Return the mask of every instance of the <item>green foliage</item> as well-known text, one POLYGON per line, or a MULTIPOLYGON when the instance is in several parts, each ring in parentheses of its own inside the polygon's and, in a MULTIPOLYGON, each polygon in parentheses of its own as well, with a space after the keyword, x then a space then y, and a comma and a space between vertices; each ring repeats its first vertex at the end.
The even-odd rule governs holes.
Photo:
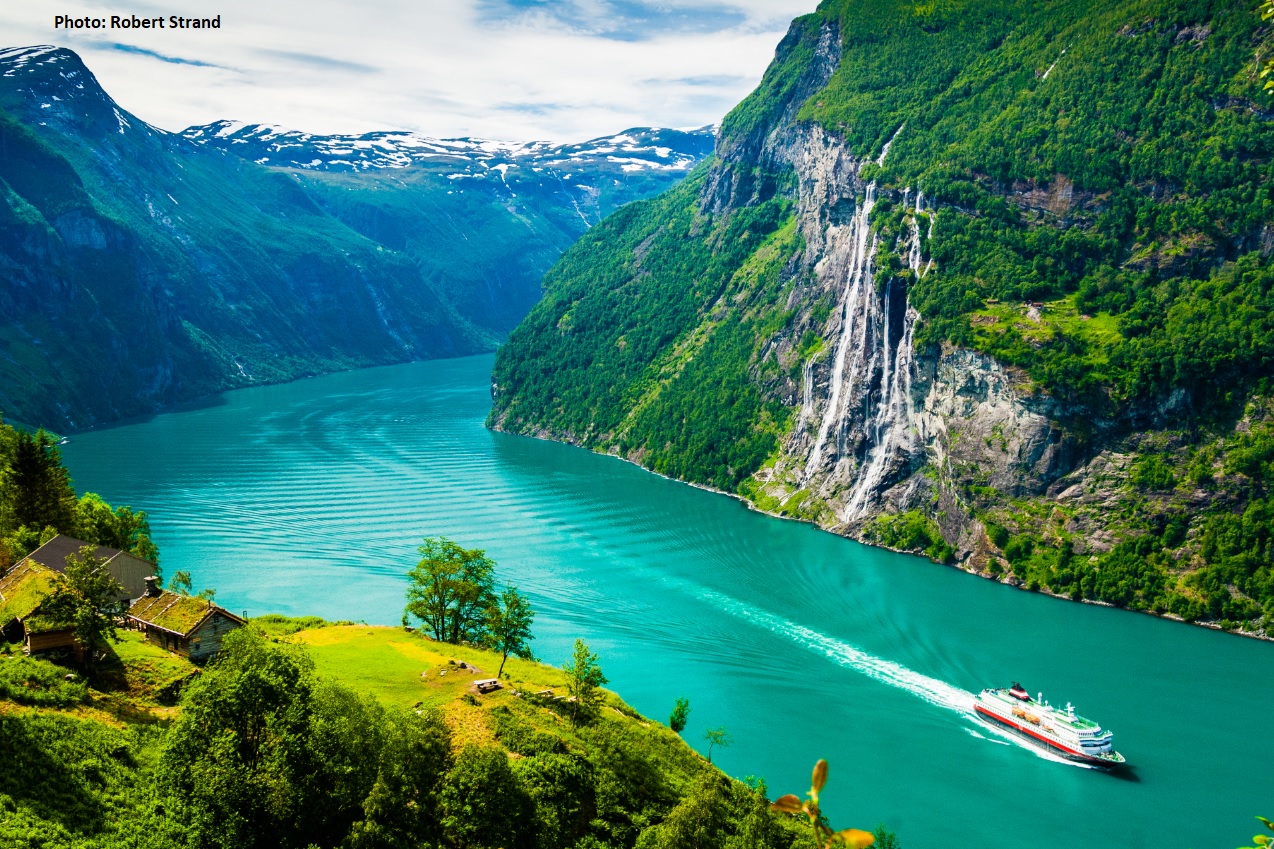
POLYGON ((643 831, 637 843, 637 849, 689 849, 693 847, 721 847, 725 849, 787 846, 791 839, 767 812, 763 797, 742 785, 731 783, 719 775, 705 774, 695 784, 690 791, 659 824, 643 831))
POLYGON ((183 570, 177 570, 169 582, 168 589, 174 592, 184 595, 189 595, 192 591, 192 577, 189 571, 183 570))
POLYGON ((486 634, 487 612, 495 602, 493 575, 494 563, 480 550, 466 550, 445 537, 429 537, 417 548, 422 560, 408 573, 407 605, 406 611, 423 622, 435 640, 453 643, 480 642, 486 634))
POLYGON ((580 639, 576 639, 571 660, 564 665, 570 697, 574 700, 571 706, 571 721, 573 726, 591 720, 604 702, 605 695, 601 688, 608 680, 603 673, 597 655, 589 651, 587 645, 580 639))
POLYGON ((62 465, 55 438, 43 430, 32 433, 9 429, 5 439, 4 467, 0 472, 0 524, 7 532, 21 527, 42 528, 48 526, 68 532, 75 527, 76 501, 69 474, 62 465))
MULTIPOLYGON (((0 369, 10 415, 50 426, 108 421, 225 389, 368 365, 489 351, 538 299, 543 272, 574 239, 611 210, 679 183, 685 171, 665 168, 639 169, 604 155, 579 157, 584 147, 564 150, 557 167, 532 167, 528 161, 453 181, 459 163, 451 156, 415 161, 410 168, 320 169, 261 167, 241 139, 206 138, 197 144, 146 126, 111 102, 76 56, 61 54, 0 82, 0 256, 9 274, 0 326, 8 343, 0 369), (42 105, 58 94, 80 105, 52 116, 42 105)), ((651 140, 698 158, 712 142, 702 135, 664 131, 651 140)))
POLYGON ((469 745, 460 752, 453 767, 444 778, 439 795, 439 813, 450 844, 462 849, 482 849, 500 847, 521 847, 530 845, 533 802, 518 780, 505 753, 498 748, 469 745))
MULTIPOLYGON (((1274 90, 1274 79, 1268 79, 1274 72, 1274 60, 1267 60, 1260 73, 1260 77, 1266 80, 1264 87, 1266 91, 1270 91, 1274 90)), ((1261 6, 1261 16, 1263 20, 1269 20, 1274 17, 1274 0, 1265 0, 1261 6)))
POLYGON ((935 522, 917 509, 903 513, 881 516, 875 519, 864 528, 863 533, 865 539, 893 549, 915 552, 922 552, 931 559, 941 563, 951 563, 954 559, 954 550, 943 538, 935 522))
MULTIPOLYGON (((1271 205, 1271 161, 1274 139, 1251 58, 1267 50, 1250 6, 1206 2, 1112 3, 1098 9, 1077 0, 1043 6, 1018 0, 915 5, 898 0, 824 3, 817 14, 840 29, 843 55, 828 85, 806 100, 800 115, 845 138, 856 153, 872 156, 897 132, 885 166, 863 176, 887 188, 920 187, 938 206, 933 239, 925 246, 937 269, 913 284, 910 297, 926 320, 918 329, 921 346, 945 339, 984 350, 1003 360, 1027 368, 1033 378, 1058 396, 1091 404, 1128 400, 1144 404, 1184 389, 1196 414, 1208 415, 1212 404, 1254 387, 1272 353, 1267 255, 1252 253, 1271 205), (1119 335, 1107 351, 1074 326, 1041 341, 1029 322, 990 334, 969 320, 990 300, 1013 304, 1075 295, 1081 312, 1119 316, 1119 335)), ((774 74, 807 73, 776 59, 774 74)), ((723 123, 724 135, 738 134, 733 115, 723 123)), ((878 268, 888 267, 888 251, 878 255, 878 268)), ((748 100, 736 112, 755 112, 748 100)))
POLYGON ((542 752, 513 762, 513 769, 520 785, 524 788, 535 810, 536 845, 543 847, 571 846, 587 834, 591 822, 597 814, 596 777, 592 764, 581 755, 555 752, 542 752))
MULTIPOLYGON (((170 849, 216 845, 380 849, 423 846, 624 849, 641 846, 711 845, 731 849, 792 849, 795 832, 767 809, 763 785, 755 791, 724 777, 663 726, 643 721, 629 710, 600 714, 573 729, 532 698, 457 699, 442 710, 456 722, 457 736, 489 723, 498 743, 455 745, 443 713, 427 707, 397 710, 314 674, 313 663, 299 644, 270 640, 243 629, 228 636, 224 653, 188 686, 172 726, 127 726, 123 732, 97 722, 20 710, 0 712, 0 750, 10 768, 0 773, 0 844, 33 849, 88 849, 95 846, 170 849), (697 833, 709 843, 686 844, 697 833)), ((376 657, 436 645, 386 628, 381 642, 366 641, 367 628, 348 629, 364 664, 392 675, 403 667, 376 657)), ((346 631, 319 629, 314 651, 346 631)), ((524 665, 513 674, 532 672, 557 679, 553 669, 524 665)), ((35 662, 0 660, 0 677, 7 669, 35 662)), ((486 655, 481 649, 460 649, 467 657, 486 655)))
POLYGON ((1135 467, 1130 477, 1131 482, 1138 488, 1150 490, 1165 490, 1173 488, 1176 484, 1176 479, 1168 465, 1161 456, 1153 455, 1145 455, 1137 460, 1135 467))
POLYGON ((151 531, 146 513, 142 511, 135 512, 128 506, 113 508, 94 493, 85 493, 77 502, 75 512, 74 535, 82 539, 89 540, 105 546, 129 552, 158 566, 159 559, 157 547, 150 538, 151 531))
POLYGON ((87 701, 87 684, 80 678, 71 674, 71 680, 67 680, 68 672, 66 668, 42 660, 22 656, 10 658, 0 658, 0 699, 8 699, 21 704, 54 707, 72 707, 87 701))
POLYGON ((297 847, 338 845, 347 834, 359 846, 399 845, 401 838, 416 841, 437 836, 434 792, 450 764, 449 736, 439 716, 394 715, 372 700, 333 684, 317 683, 309 657, 295 647, 272 644, 245 628, 228 634, 218 660, 186 688, 180 716, 168 734, 155 785, 164 822, 155 839, 161 844, 191 847, 224 845, 297 847))
POLYGON ((525 597, 520 594, 515 586, 508 586, 486 611, 486 643, 502 655, 501 664, 496 677, 503 675, 504 666, 510 654, 527 659, 534 659, 528 644, 534 639, 530 630, 535 614, 525 597))
POLYGON ((440 839, 441 827, 438 818, 438 791, 451 761, 450 739, 446 728, 434 715, 427 713, 386 713, 385 735, 374 783, 362 804, 362 818, 352 826, 348 842, 352 849, 386 849, 440 839))
POLYGON ((331 626, 353 624, 347 620, 335 621, 329 621, 316 616, 289 617, 279 614, 265 614, 251 618, 251 623, 253 628, 267 635, 275 637, 282 637, 292 635, 304 630, 316 629, 331 626))
POLYGON ((1032 587, 1041 587, 1078 599, 1094 599, 1129 608, 1218 623, 1223 627, 1272 632, 1274 603, 1274 471, 1265 458, 1274 455, 1274 425, 1270 424, 1267 400, 1250 405, 1248 424, 1225 438, 1199 439, 1204 448, 1187 447, 1164 453, 1144 453, 1130 464, 1128 479, 1132 486, 1115 510, 1106 511, 1122 537, 1109 551, 1075 555, 1076 538, 1047 539, 1037 531, 1026 530, 1013 534, 993 522, 986 523, 989 538, 1006 554, 1012 573, 1032 587), (1225 494, 1200 509, 1187 507, 1177 489, 1185 479, 1225 494))
MULTIPOLYGON (((1130 465, 1118 509, 1088 523, 1114 537, 1110 550, 1092 550, 1033 498, 1012 501, 976 474, 958 482, 998 550, 987 568, 1039 589, 1260 631, 1271 608, 1268 503, 1274 445, 1263 430, 1233 432, 1244 403, 1274 389, 1274 279, 1268 227, 1274 204, 1274 124, 1260 72, 1272 47, 1253 2, 1118 0, 1097 6, 1087 2, 830 0, 794 23, 758 89, 724 119, 717 155, 676 190, 619 212, 581 239, 546 276, 546 296, 497 356, 492 426, 553 436, 630 458, 658 472, 742 493, 767 510, 821 522, 827 507, 803 489, 779 499, 752 478, 789 434, 807 359, 819 354, 834 300, 805 281, 809 262, 790 217, 799 177, 763 146, 797 143, 814 123, 866 163, 858 178, 876 183, 876 284, 904 287, 921 318, 916 327, 917 354, 952 345, 977 349, 1025 373, 1020 390, 1051 394, 1067 450, 1090 455, 1155 428, 1189 444, 1151 447, 1130 465), (918 226, 926 274, 912 275, 899 250, 908 215, 918 226), (1186 504, 1188 487, 1204 488, 1208 497, 1186 504), (926 199, 923 213, 908 204, 919 190, 926 199)), ((872 521, 863 534, 876 542, 946 561, 954 555, 928 508, 872 521)))
POLYGON ((773 332, 771 312, 784 290, 779 274, 799 244, 788 202, 776 199, 718 216, 702 213, 696 198, 705 178, 701 170, 661 198, 627 206, 584 235, 545 277, 545 296, 499 352, 493 374, 496 392, 490 421, 508 430, 533 432, 545 426, 595 448, 611 447, 664 474, 733 490, 765 460, 790 416, 783 404, 764 398, 758 336, 773 332), (744 307, 743 314, 722 310, 726 303, 744 307))
POLYGON ((114 640, 120 608, 118 598, 124 590, 103 566, 105 559, 94 557, 93 547, 85 545, 78 553, 67 556, 65 570, 53 591, 40 607, 39 618, 55 624, 72 626, 76 640, 85 650, 85 664, 91 667, 95 653, 106 647, 107 640, 114 640))
POLYGON ((689 700, 684 697, 679 697, 675 700, 669 721, 669 728, 675 733, 680 734, 686 727, 690 710, 689 700))
POLYGON ((704 731, 704 738, 709 744, 707 759, 710 764, 712 761, 712 752, 714 747, 726 748, 732 743, 732 739, 724 725, 704 731))
POLYGON ((0 771, 0 845, 17 849, 55 849, 101 845, 125 834, 146 783, 138 769, 154 748, 155 732, 136 728, 119 730, 100 723, 57 714, 20 711, 0 713, 0 748, 6 768, 0 771))
POLYGON ((878 824, 872 832, 874 840, 872 844, 876 849, 901 849, 901 844, 895 833, 887 828, 882 824, 878 824))
POLYGON ((32 433, 16 429, 0 421, 0 568, 27 554, 60 532, 90 542, 130 552, 152 563, 158 564, 158 550, 150 537, 151 532, 146 514, 124 506, 114 509, 94 493, 86 493, 77 500, 69 473, 62 464, 57 438, 43 430, 32 433))
POLYGON ((171 819, 176 844, 189 847, 213 846, 225 842, 244 847, 305 845, 307 793, 318 764, 306 743, 313 723, 314 684, 310 662, 298 652, 270 646, 246 628, 228 634, 217 662, 187 688, 180 716, 169 735, 157 781, 163 805, 171 819))

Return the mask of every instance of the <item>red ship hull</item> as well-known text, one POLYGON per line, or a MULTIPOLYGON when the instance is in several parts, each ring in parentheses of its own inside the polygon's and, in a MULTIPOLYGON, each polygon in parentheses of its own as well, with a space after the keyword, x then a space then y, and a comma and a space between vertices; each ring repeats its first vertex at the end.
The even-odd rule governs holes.
POLYGON ((1044 747, 1069 760, 1106 769, 1114 768, 1121 765, 1112 761, 1093 757, 1066 746, 1029 727, 998 715, 986 709, 980 704, 975 704, 975 710, 982 717, 1025 738, 1035 745, 1044 747))

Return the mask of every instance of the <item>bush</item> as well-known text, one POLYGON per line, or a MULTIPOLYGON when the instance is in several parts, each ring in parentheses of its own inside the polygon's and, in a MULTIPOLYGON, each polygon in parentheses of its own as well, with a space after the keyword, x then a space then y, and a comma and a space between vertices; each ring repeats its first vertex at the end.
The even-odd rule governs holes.
POLYGON ((520 784, 509 763, 508 756, 500 749, 469 744, 460 752, 454 765, 443 781, 439 795, 439 808, 443 829, 451 844, 461 849, 477 849, 499 846, 511 849, 533 845, 530 823, 535 806, 520 784))

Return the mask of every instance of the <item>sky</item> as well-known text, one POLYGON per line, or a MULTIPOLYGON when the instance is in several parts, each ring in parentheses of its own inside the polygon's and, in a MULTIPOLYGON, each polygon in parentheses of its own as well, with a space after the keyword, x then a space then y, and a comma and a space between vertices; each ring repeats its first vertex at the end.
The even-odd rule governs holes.
POLYGON ((172 131, 221 119, 270 124, 315 133, 356 133, 383 130, 409 130, 443 138, 465 136, 514 141, 580 141, 636 126, 697 127, 717 122, 757 84, 792 18, 813 11, 818 0, 333 0, 133 0, 117 7, 79 0, 22 0, 0 3, 0 30, 8 47, 50 43, 76 50, 119 105, 155 126, 172 131), (55 15, 74 17, 203 17, 220 16, 220 29, 55 29, 55 15))

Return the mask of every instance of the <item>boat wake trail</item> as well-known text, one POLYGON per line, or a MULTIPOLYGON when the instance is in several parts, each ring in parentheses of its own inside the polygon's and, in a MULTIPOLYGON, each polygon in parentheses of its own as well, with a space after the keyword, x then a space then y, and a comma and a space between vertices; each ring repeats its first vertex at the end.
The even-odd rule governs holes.
POLYGON ((912 670, 897 663, 870 654, 840 640, 710 590, 704 590, 705 598, 723 611, 784 637, 824 656, 840 665, 862 673, 878 681, 911 693, 931 704, 964 714, 972 714, 974 694, 912 670))
POLYGON ((990 737, 968 728, 971 734, 992 743, 1022 748, 1043 759, 1081 768, 1090 768, 1024 743, 1017 737, 990 724, 979 721, 973 709, 975 694, 934 678, 924 675, 895 662, 877 657, 840 640, 711 590, 701 590, 704 599, 725 612, 786 638, 837 663, 883 683, 907 691, 933 705, 956 712, 976 722, 978 728, 995 736, 990 737))

